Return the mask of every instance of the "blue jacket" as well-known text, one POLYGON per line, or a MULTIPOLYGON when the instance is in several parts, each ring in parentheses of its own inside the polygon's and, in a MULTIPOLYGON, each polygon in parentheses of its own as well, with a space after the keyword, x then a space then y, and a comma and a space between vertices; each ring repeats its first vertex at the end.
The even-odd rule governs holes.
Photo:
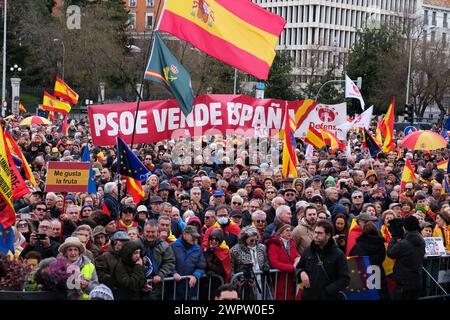
POLYGON ((187 249, 182 240, 182 238, 179 238, 171 245, 176 259, 176 263, 174 273, 178 273, 182 276, 189 275, 194 275, 198 279, 205 273, 205 269, 207 264, 204 256, 199 245, 197 244, 194 245, 188 249, 187 249))

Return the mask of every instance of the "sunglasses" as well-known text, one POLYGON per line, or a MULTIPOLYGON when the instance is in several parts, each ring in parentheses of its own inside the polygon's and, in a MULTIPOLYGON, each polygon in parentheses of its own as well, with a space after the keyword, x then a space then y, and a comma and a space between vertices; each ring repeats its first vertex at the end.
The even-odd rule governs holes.
POLYGON ((293 193, 286 193, 285 195, 289 197, 294 196, 296 195, 293 193))
POLYGON ((405 188, 405 190, 412 190, 412 188, 405 188))
POLYGON ((210 236, 209 241, 214 241, 219 242, 220 239, 216 237, 211 237, 210 236))
POLYGON ((256 220, 256 223, 264 223, 267 221, 263 220, 256 220))
POLYGON ((253 244, 257 242, 257 240, 255 239, 251 239, 253 240, 248 240, 249 243, 253 244))
POLYGON ((275 191, 266 191, 266 193, 275 193, 275 191))
POLYGON ((17 227, 20 228, 24 228, 28 226, 28 224, 26 223, 22 223, 24 224, 18 224, 17 227))
POLYGON ((242 205, 242 203, 238 202, 232 202, 233 205, 242 205))
POLYGON ((44 208, 37 208, 34 210, 41 211, 45 211, 48 209, 44 208))
POLYGON ((354 196, 353 199, 362 198, 362 196, 354 196))
POLYGON ((369 187, 369 184, 363 184, 360 186, 365 187, 369 187))
POLYGON ((395 183, 390 182, 386 182, 386 185, 393 185, 395 183))

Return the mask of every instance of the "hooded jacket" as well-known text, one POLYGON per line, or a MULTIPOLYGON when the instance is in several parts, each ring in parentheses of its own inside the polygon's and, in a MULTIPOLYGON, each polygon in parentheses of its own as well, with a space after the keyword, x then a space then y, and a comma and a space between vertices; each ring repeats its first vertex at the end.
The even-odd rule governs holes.
POLYGON ((368 235, 363 233, 360 237, 357 238, 356 243, 350 252, 350 256, 368 256, 370 261, 372 265, 376 265, 382 268, 382 265, 385 258, 386 251, 384 238, 380 236, 368 235))
POLYGON ((396 284, 407 290, 414 290, 421 289, 422 285, 422 273, 423 261, 425 253, 425 243, 418 231, 410 231, 405 233, 404 239, 400 240, 396 238, 392 238, 389 243, 387 251, 387 256, 392 259, 396 259, 393 274, 393 278, 396 282, 396 284))
POLYGON ((313 241, 310 246, 306 248, 297 266, 299 276, 304 270, 307 274, 310 282, 310 288, 304 288, 302 295, 302 300, 336 300, 338 292, 345 289, 350 282, 350 278, 346 256, 336 245, 334 240, 331 236, 324 248, 322 249, 313 241), (323 269, 319 263, 319 257, 323 264, 323 269))
POLYGON ((119 300, 134 300, 140 298, 142 289, 143 289, 146 282, 146 279, 143 265, 136 264, 131 258, 136 249, 142 249, 141 244, 136 241, 127 241, 120 251, 120 259, 114 271, 114 278, 117 284, 118 289, 116 294, 113 296, 117 296, 119 300))

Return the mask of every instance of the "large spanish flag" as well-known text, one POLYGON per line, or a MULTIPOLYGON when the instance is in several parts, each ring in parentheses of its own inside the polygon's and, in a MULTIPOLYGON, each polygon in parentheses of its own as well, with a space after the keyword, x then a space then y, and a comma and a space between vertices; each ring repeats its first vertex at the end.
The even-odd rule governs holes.
POLYGON ((168 32, 179 38, 189 42, 200 50, 223 62, 255 76, 260 79, 267 79, 269 71, 275 56, 275 47, 286 22, 283 18, 270 12, 247 0, 166 0, 160 21, 157 30, 168 32))
POLYGON ((3 129, 0 124, 0 224, 6 229, 14 225, 16 221, 15 212, 14 207, 12 201, 13 197, 12 186, 12 179, 10 167, 10 160, 11 156, 3 134, 3 129))
POLYGON ((71 107, 70 104, 63 101, 61 101, 51 95, 47 92, 45 90, 44 94, 42 107, 43 105, 43 110, 48 111, 54 112, 58 112, 63 114, 67 114, 71 111, 71 107))
POLYGON ((63 80, 58 77, 56 77, 56 79, 54 89, 54 95, 72 104, 77 104, 78 102, 79 95, 68 86, 63 80))
POLYGON ((382 147, 382 152, 387 153, 393 151, 395 151, 395 146, 393 133, 394 127, 394 115, 395 101, 395 97, 393 97, 389 106, 388 110, 379 125, 380 130, 384 137, 384 143, 382 147))

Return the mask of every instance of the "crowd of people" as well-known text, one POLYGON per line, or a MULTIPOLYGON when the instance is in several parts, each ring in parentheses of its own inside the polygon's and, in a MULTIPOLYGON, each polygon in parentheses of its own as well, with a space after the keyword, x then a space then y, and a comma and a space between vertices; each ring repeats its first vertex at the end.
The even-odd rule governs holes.
MULTIPOLYGON (((14 202, 16 213, 14 252, 7 257, 24 264, 27 271, 23 285, 23 291, 54 291, 66 299, 171 299, 163 291, 163 286, 176 285, 176 299, 198 299, 207 288, 200 283, 202 278, 216 276, 237 286, 247 285, 247 299, 262 299, 262 286, 270 286, 271 298, 280 300, 337 299, 351 281, 347 260, 349 256, 368 256, 372 265, 378 265, 382 271, 379 295, 381 299, 418 299, 422 288, 422 268, 425 250, 424 237, 440 237, 450 254, 450 192, 443 187, 446 171, 437 169, 437 164, 450 157, 446 150, 419 152, 401 149, 371 158, 358 133, 351 130, 348 141, 351 145, 351 154, 340 151, 315 150, 311 157, 306 154, 302 139, 297 139, 298 178, 282 177, 281 166, 266 162, 253 164, 246 149, 231 156, 217 151, 219 145, 238 146, 246 141, 241 137, 204 137, 199 146, 204 152, 191 163, 174 161, 174 150, 180 151, 178 139, 131 146, 134 152, 151 173, 143 184, 145 196, 138 204, 126 190, 126 180, 118 180, 116 148, 93 146, 87 116, 70 122, 67 137, 51 126, 20 127, 19 119, 3 120, 2 127, 8 130, 21 148, 33 172, 36 185, 28 181, 29 193, 14 202), (61 193, 45 192, 46 164, 50 161, 80 161, 85 146, 89 146, 97 193, 61 193), (401 179, 406 159, 410 159, 418 179, 418 183, 409 182, 401 189, 401 179), (262 280, 272 268, 279 270, 277 281, 267 282, 262 280)), ((279 160, 283 149, 281 144, 272 152, 279 160)), ((0 286, 6 275, 8 271, 0 270, 0 286)), ((402 132, 394 135, 401 141, 402 132)))

